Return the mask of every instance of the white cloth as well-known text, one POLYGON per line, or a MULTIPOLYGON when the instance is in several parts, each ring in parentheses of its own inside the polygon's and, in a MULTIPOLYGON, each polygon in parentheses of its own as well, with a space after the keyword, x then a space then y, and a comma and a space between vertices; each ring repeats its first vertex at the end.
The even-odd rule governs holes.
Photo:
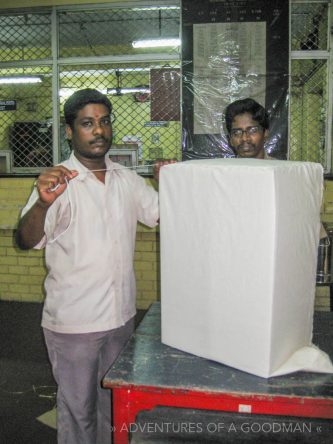
POLYGON ((311 345, 314 304, 317 254, 319 239, 323 173, 321 165, 315 163, 249 159, 214 159, 190 161, 163 167, 160 174, 161 256, 162 343, 264 377, 303 369, 321 372, 333 372, 333 365, 322 351, 314 349, 311 345), (294 359, 290 357, 301 349, 294 359))
MULTIPOLYGON (((35 248, 46 248, 45 256, 48 273, 45 283, 46 297, 43 313, 42 326, 56 332, 65 333, 84 333, 109 330, 123 326, 135 313, 135 299, 136 289, 133 262, 137 220, 152 228, 158 222, 158 194, 154 189, 146 184, 144 179, 132 171, 112 162, 106 156, 106 169, 105 184, 100 181, 72 155, 63 165, 82 173, 70 181, 67 190, 52 204, 47 213, 45 224, 45 236, 35 248)), ((26 213, 39 196, 35 189, 21 215, 26 213)))

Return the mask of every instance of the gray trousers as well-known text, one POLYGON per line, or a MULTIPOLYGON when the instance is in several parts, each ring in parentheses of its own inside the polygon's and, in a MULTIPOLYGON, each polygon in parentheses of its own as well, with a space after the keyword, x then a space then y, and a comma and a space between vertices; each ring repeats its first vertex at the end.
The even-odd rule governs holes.
POLYGON ((58 444, 110 444, 112 440, 111 435, 111 390, 101 388, 101 380, 122 349, 134 330, 134 317, 123 326, 111 331, 81 334, 69 334, 57 333, 44 328, 44 335, 53 372, 54 377, 58 385, 57 398, 57 428, 58 444))

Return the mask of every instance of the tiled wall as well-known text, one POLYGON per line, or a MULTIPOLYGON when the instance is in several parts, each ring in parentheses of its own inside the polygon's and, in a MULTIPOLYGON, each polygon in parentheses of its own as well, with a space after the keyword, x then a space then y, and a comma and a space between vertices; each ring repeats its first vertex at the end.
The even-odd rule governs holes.
POLYGON ((322 211, 322 221, 329 226, 333 226, 333 180, 325 180, 324 193, 322 211))
MULTIPOLYGON (((323 200, 322 211, 322 221, 327 229, 333 228, 333 180, 326 180, 325 183, 323 200)), ((316 288, 316 297, 315 306, 317 310, 330 311, 330 292, 328 286, 322 286, 316 288)))
MULTIPOLYGON (((13 238, 14 230, 17 224, 20 212, 30 194, 35 179, 29 178, 0 178, 0 300, 11 300, 29 302, 41 302, 44 298, 43 284, 46 272, 44 261, 43 251, 22 251, 16 248, 13 238)), ((146 308, 159 298, 159 234, 158 229, 149 229, 143 226, 138 225, 135 258, 135 267, 137 279, 137 308, 146 308)))
MULTIPOLYGON (((43 283, 46 271, 42 251, 20 251, 14 246, 13 235, 18 219, 20 210, 26 201, 31 191, 33 183, 33 178, 0 178, 0 299, 30 302, 40 302, 44 299, 43 283)), ((135 256, 135 266, 137 281, 137 308, 146 308, 160 297, 159 244, 159 229, 149 229, 139 224, 137 232, 137 238, 135 256)), ((326 181, 325 185, 322 221, 333 226, 333 181, 326 181)), ((317 287, 316 298, 316 310, 329 310, 330 306, 329 293, 329 286, 317 287)))

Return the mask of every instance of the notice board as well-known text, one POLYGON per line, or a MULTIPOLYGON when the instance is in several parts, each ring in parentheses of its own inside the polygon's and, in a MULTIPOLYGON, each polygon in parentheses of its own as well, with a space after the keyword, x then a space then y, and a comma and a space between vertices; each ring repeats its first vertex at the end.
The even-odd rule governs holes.
POLYGON ((231 0, 182 0, 182 87, 183 129, 183 159, 218 157, 231 157, 235 155, 229 146, 224 123, 224 111, 227 105, 235 100, 248 97, 253 98, 266 108, 270 117, 270 136, 265 148, 270 156, 280 159, 286 159, 288 150, 288 94, 289 72, 289 0, 231 0))

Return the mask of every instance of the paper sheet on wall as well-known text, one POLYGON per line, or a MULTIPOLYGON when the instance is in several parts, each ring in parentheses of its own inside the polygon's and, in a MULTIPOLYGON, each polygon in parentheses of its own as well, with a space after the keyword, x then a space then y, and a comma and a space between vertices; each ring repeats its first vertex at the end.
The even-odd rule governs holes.
POLYGON ((244 22, 240 23, 213 23, 193 25, 193 77, 194 99, 194 134, 215 134, 223 132, 221 127, 223 112, 226 106, 234 100, 242 96, 255 98, 260 104, 265 105, 266 70, 266 22, 244 22))

